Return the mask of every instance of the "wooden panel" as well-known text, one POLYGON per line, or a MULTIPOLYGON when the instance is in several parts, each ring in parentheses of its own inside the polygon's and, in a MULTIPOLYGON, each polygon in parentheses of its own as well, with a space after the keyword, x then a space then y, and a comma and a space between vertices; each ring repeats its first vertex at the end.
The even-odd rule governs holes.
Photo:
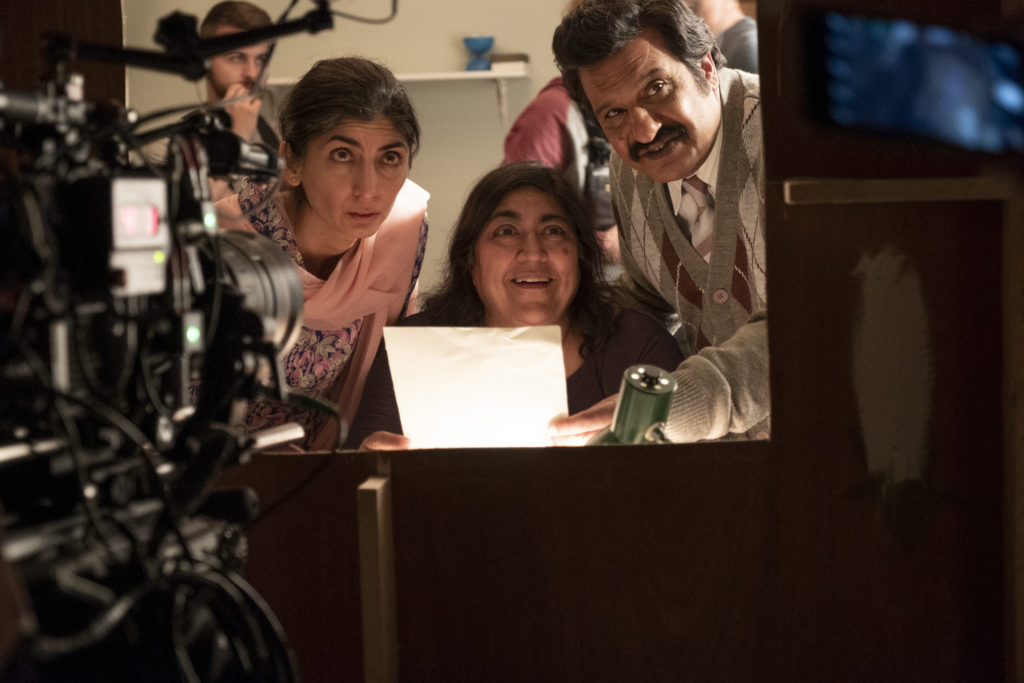
POLYGON ((1008 657, 1012 664, 1012 673, 1024 672, 1024 531, 1024 420, 1024 402, 1018 399, 1024 392, 1024 170, 1018 176, 1020 191, 1007 206, 1004 218, 1003 247, 1003 260, 1004 366, 1002 392, 1004 411, 1003 419, 1005 476, 1004 497, 1005 541, 1006 545, 1008 578, 1006 587, 1009 618, 1007 624, 1008 657))
MULTIPOLYGON (((803 678, 955 679, 985 671, 988 679, 998 679, 1006 662, 1003 635, 1003 530, 1000 494, 1002 484, 1000 267, 1001 207, 999 203, 791 207, 772 202, 769 223, 787 226, 769 235, 773 301, 770 331, 774 409, 772 497, 777 501, 776 539, 780 642, 778 670, 803 678), (928 431, 926 479, 912 486, 892 489, 889 498, 869 476, 852 359, 862 287, 857 272, 860 258, 889 248, 905 256, 904 266, 919 275, 932 336, 929 349, 933 373, 928 431), (802 349, 803 353, 777 353, 779 349, 802 349), (784 259, 786 271, 771 267, 784 259)), ((891 330, 894 345, 905 332, 897 319, 891 330)), ((901 376, 892 377, 892 391, 900 391, 901 376)))
MULTIPOLYGON (((441 680, 460 674, 479 679, 862 680, 1000 680, 1013 670, 1008 655, 1001 376, 1003 366, 1002 265, 1003 202, 989 194, 923 201, 791 206, 784 203, 783 182, 791 177, 918 178, 973 175, 992 161, 938 147, 878 141, 812 126, 799 108, 797 41, 789 22, 801 3, 760 7, 762 35, 786 37, 766 50, 777 66, 761 76, 769 150, 768 226, 774 425, 772 443, 666 447, 617 453, 415 454, 393 458, 400 662, 403 680, 441 680), (853 363, 864 293, 859 267, 863 258, 891 252, 920 283, 920 315, 928 324, 928 391, 913 408, 926 414, 923 477, 888 481, 869 471, 862 410, 873 396, 858 396, 853 363)), ((908 321, 894 319, 888 326, 894 344, 910 331, 908 321)), ((940 8, 928 15, 934 22, 951 18, 940 8)), ((892 375, 891 391, 904 390, 899 373, 892 375)), ((889 417, 898 432, 900 414, 889 417)))
POLYGON ((374 476, 366 480, 358 489, 358 511, 364 664, 365 680, 374 683, 390 683, 397 680, 397 641, 394 588, 393 529, 391 513, 391 482, 386 476, 374 476))
POLYGON ((362 630, 360 611, 359 556, 356 489, 375 471, 373 460, 352 454, 299 456, 257 456, 250 464, 225 471, 217 481, 217 488, 251 487, 259 497, 261 511, 257 520, 244 529, 250 553, 244 575, 277 616, 295 654, 302 681, 355 681, 363 679, 362 630))
MULTIPOLYGON (((800 44, 792 23, 807 2, 760 4, 762 79, 768 150, 768 267, 770 272, 773 441, 631 448, 413 452, 391 455, 400 680, 410 681, 635 680, 1019 680, 1017 615, 1021 610, 1012 572, 1019 562, 1019 405, 1013 403, 1020 376, 1020 276, 1009 276, 1004 263, 1019 264, 1020 210, 996 197, 877 196, 836 205, 804 193, 799 205, 785 201, 788 180, 970 177, 991 166, 992 159, 818 128, 807 122, 797 97, 800 44), (867 275, 881 254, 897 266, 889 275, 918 283, 919 305, 886 322, 878 356, 926 326, 922 355, 892 369, 889 385, 872 394, 857 377, 881 372, 857 349, 866 320, 867 275), (894 464, 920 454, 925 462, 919 477, 893 477, 869 464, 873 431, 881 424, 892 431, 894 464), (890 395, 906 391, 913 369, 926 370, 925 392, 903 406, 890 395), (905 438, 923 415, 921 448, 905 438), (1017 385, 1004 381, 1005 369, 1014 369, 1017 385)), ((348 470, 318 476, 302 505, 284 506, 253 531, 252 579, 292 628, 300 660, 326 672, 330 655, 345 661, 359 652, 336 653, 337 637, 358 633, 356 595, 331 590, 321 574, 290 581, 313 556, 300 546, 316 540, 287 537, 323 515, 335 522, 349 515, 360 473, 370 476, 369 465, 352 460, 348 470), (298 616, 312 613, 320 634, 298 616)), ((864 0, 854 4, 863 10, 901 11, 940 23, 963 8, 864 0)), ((974 21, 992 20, 995 3, 972 7, 974 21)), ((349 558, 331 557, 354 580, 354 548, 349 558)), ((900 288, 882 286, 881 301, 900 288)))
POLYGON ((753 680, 760 672, 759 656, 772 615, 768 612, 770 511, 765 489, 766 444, 746 444, 739 449, 718 443, 681 452, 673 447, 398 453, 391 459, 394 506, 400 669, 402 681, 459 680, 516 681, 671 680, 684 672, 693 680, 753 680))
MULTIPOLYGON (((780 501, 779 602, 785 609, 776 669, 803 677, 890 680, 1017 679, 1014 581, 1006 572, 1020 533, 1003 492, 1020 454, 1004 442, 1006 412, 1003 394, 1005 310, 1012 310, 1003 289, 1003 241, 1015 224, 1004 215, 1008 205, 1000 201, 896 203, 795 205, 787 203, 785 185, 793 180, 814 183, 835 178, 863 178, 877 184, 888 178, 937 178, 988 173, 1014 178, 1021 160, 963 153, 948 148, 821 127, 808 120, 803 104, 799 20, 806 9, 839 4, 801 1, 761 6, 759 21, 781 40, 762 43, 762 58, 777 65, 762 73, 768 173, 768 256, 772 310, 770 326, 776 448, 783 450, 775 493, 780 501), (903 256, 906 267, 921 278, 933 378, 929 400, 927 484, 895 489, 887 502, 876 485, 868 486, 865 447, 854 382, 852 349, 863 286, 856 273, 859 262, 885 249, 903 256), (815 432, 796 435, 783 428, 805 421, 815 432), (818 621, 819 631, 797 627, 798 619, 818 621), (815 478, 822 489, 814 493, 799 482, 815 478)), ((843 4, 844 9, 967 27, 998 26, 997 5, 981 5, 965 20, 960 6, 864 1, 843 4)), ((894 344, 907 333, 906 321, 894 320, 890 327, 894 344)), ((893 392, 902 389, 899 375, 892 377, 893 392)))
MULTIPOLYGON (((119 46, 123 44, 121 6, 120 0, 34 0, 28 3, 17 0, 6 0, 0 4, 0 79, 7 90, 37 91, 47 74, 47 63, 44 57, 44 38, 48 33, 64 34, 76 39, 104 45, 119 46)), ((125 69, 123 65, 109 64, 73 60, 69 62, 70 70, 82 73, 85 80, 85 100, 97 102, 125 102, 125 69)))

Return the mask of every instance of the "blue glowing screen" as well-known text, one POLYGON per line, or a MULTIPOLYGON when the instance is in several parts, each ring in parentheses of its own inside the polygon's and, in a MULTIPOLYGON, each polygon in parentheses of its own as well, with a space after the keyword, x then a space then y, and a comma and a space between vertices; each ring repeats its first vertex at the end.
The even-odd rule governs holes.
POLYGON ((992 153, 1024 152, 1024 85, 1021 44, 989 39, 939 26, 922 25, 903 20, 869 18, 828 12, 819 26, 823 34, 828 118, 842 126, 935 139, 970 150, 992 153))

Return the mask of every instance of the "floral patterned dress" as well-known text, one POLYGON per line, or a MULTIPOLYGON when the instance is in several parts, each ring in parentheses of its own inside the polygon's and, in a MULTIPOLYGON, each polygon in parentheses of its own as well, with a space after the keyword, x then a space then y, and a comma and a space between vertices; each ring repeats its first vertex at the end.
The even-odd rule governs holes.
MULTIPOLYGON (((294 346, 283 361, 283 368, 289 392, 317 399, 328 397, 334 384, 342 374, 353 354, 363 322, 362 317, 340 328, 327 330, 311 329, 304 326, 294 346)), ((272 201, 261 204, 263 199, 259 187, 245 181, 238 197, 239 204, 250 217, 250 222, 257 232, 277 243, 297 267, 304 269, 303 257, 297 246, 290 221, 277 202, 272 201)), ((306 436, 298 445, 305 449, 331 416, 293 403, 285 403, 267 398, 260 398, 250 402, 245 419, 247 431, 255 431, 289 422, 297 422, 304 428, 306 436)), ((419 275, 426 247, 427 225, 425 220, 420 224, 418 249, 406 302, 410 298, 419 275)))

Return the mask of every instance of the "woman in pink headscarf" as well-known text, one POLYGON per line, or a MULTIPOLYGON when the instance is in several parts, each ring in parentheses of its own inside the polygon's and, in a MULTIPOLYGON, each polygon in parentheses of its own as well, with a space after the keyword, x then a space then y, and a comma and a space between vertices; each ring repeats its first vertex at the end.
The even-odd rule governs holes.
MULTIPOLYGON (((416 311, 416 287, 427 238, 426 204, 429 194, 407 178, 412 158, 418 149, 420 129, 407 93, 387 68, 362 58, 340 58, 320 61, 291 88, 280 110, 281 156, 285 163, 280 191, 268 198, 263 187, 246 182, 239 193, 216 204, 220 214, 239 217, 221 221, 221 227, 250 229, 278 243, 293 262, 304 290, 303 327, 299 339, 283 361, 288 393, 335 403, 345 424, 351 423, 384 327, 416 311)), ((248 405, 246 428, 252 431, 296 421, 307 431, 301 446, 308 449, 333 449, 339 444, 339 419, 296 403, 260 398, 248 405)))

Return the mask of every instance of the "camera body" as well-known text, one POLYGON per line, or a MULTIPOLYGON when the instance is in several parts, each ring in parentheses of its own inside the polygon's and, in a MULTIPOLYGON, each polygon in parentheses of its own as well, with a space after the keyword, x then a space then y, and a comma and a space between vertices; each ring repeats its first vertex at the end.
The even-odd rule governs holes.
POLYGON ((0 92, 0 311, 0 558, 21 575, 33 612, 24 651, 11 667, 15 681, 27 668, 33 680, 164 680, 255 680, 289 680, 291 655, 270 611, 237 574, 246 557, 242 527, 256 507, 250 491, 210 492, 220 469, 245 460, 261 446, 241 428, 246 405, 261 393, 285 397, 280 362, 301 328, 303 295, 291 262, 277 246, 253 232, 219 231, 206 180, 210 168, 229 169, 245 156, 245 173, 273 182, 280 171, 274 153, 242 154, 219 113, 198 113, 169 127, 166 164, 136 161, 140 138, 132 112, 99 108, 80 99, 80 81, 50 82, 42 93, 0 92))

